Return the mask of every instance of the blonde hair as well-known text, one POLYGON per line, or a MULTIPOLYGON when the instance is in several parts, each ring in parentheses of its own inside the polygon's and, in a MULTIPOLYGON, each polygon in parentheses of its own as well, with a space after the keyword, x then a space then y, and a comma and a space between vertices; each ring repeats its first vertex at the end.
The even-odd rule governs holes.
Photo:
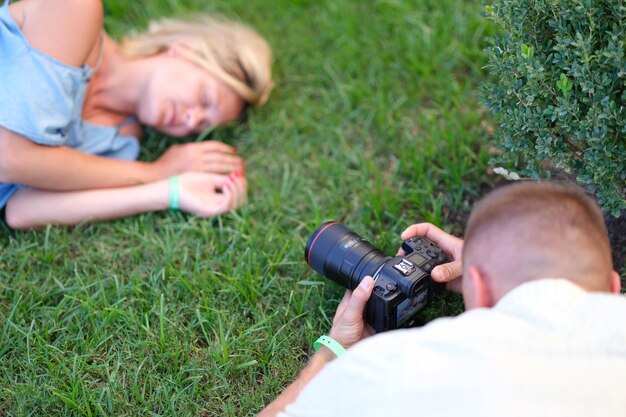
POLYGON ((223 82, 244 98, 251 105, 257 107, 263 105, 267 100, 274 85, 271 72, 272 52, 268 44, 258 33, 243 24, 219 18, 202 15, 197 15, 185 20, 171 19, 163 19, 151 22, 145 32, 129 36, 121 41, 121 50, 125 55, 132 58, 152 56, 166 51, 174 44, 181 44, 185 46, 181 52, 184 57, 205 70, 223 82))

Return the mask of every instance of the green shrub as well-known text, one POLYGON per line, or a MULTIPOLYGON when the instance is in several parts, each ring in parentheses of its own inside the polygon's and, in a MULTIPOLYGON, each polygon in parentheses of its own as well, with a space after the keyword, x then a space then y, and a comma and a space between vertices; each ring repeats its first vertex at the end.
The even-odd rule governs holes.
POLYGON ((485 15, 497 25, 499 30, 487 51, 492 81, 485 84, 485 102, 502 126, 498 133, 499 148, 503 151, 494 161, 534 178, 547 175, 546 162, 576 176, 578 181, 594 192, 602 208, 617 217, 626 206, 625 196, 626 184, 626 61, 624 53, 624 42, 626 38, 626 0, 507 0, 486 7, 485 15))

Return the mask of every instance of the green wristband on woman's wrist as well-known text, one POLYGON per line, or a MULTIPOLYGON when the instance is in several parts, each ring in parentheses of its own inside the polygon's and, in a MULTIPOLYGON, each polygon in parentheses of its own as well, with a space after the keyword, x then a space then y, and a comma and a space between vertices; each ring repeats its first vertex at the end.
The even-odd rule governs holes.
POLYGON ((341 344, 330 337, 325 335, 323 335, 314 342, 313 346, 315 351, 317 351, 321 345, 325 346, 329 349, 338 357, 340 357, 345 354, 346 350, 341 344))
POLYGON ((173 176, 169 178, 169 208, 174 211, 179 210, 180 206, 180 176, 173 176))

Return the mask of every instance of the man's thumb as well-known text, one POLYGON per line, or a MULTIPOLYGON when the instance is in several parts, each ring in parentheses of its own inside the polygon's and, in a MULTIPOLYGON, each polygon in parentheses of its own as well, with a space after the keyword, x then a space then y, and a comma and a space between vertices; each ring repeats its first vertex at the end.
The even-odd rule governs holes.
POLYGON ((366 275, 362 280, 354 291, 352 296, 358 301, 359 305, 365 305, 370 297, 375 283, 372 277, 366 275))
POLYGON ((434 281, 441 282, 448 282, 462 275, 462 261, 454 261, 448 263, 439 265, 435 267, 432 271, 431 276, 434 281))

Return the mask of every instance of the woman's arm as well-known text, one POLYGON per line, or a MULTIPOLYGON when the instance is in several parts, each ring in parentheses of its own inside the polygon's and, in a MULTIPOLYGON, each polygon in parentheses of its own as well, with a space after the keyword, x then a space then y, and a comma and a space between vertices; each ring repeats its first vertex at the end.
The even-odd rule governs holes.
POLYGON ((17 134, 0 127, 0 182, 25 184, 35 188, 62 191, 96 189, 129 186, 148 183, 187 172, 201 172, 225 174, 237 171, 244 171, 245 164, 242 158, 237 155, 234 148, 221 142, 211 141, 173 145, 155 162, 143 162, 114 159, 87 154, 67 147, 39 145, 17 134))
MULTIPOLYGON (((163 180, 147 184, 137 186, 97 190, 61 192, 39 190, 30 188, 20 189, 9 199, 5 214, 8 225, 15 229, 28 229, 50 224, 61 225, 71 225, 83 222, 90 222, 120 218, 140 213, 168 209, 170 197, 170 185, 167 180, 163 180)), ((209 217, 230 211, 242 205, 246 200, 247 183, 245 178, 241 173, 228 176, 200 173, 188 173, 180 176, 180 209, 204 217, 209 217)))
POLYGON ((156 181, 178 173, 156 163, 150 163, 112 159, 88 154, 67 147, 39 145, 19 135, 0 127, 0 182, 25 184, 32 187, 50 190, 79 190, 128 186, 156 181))

